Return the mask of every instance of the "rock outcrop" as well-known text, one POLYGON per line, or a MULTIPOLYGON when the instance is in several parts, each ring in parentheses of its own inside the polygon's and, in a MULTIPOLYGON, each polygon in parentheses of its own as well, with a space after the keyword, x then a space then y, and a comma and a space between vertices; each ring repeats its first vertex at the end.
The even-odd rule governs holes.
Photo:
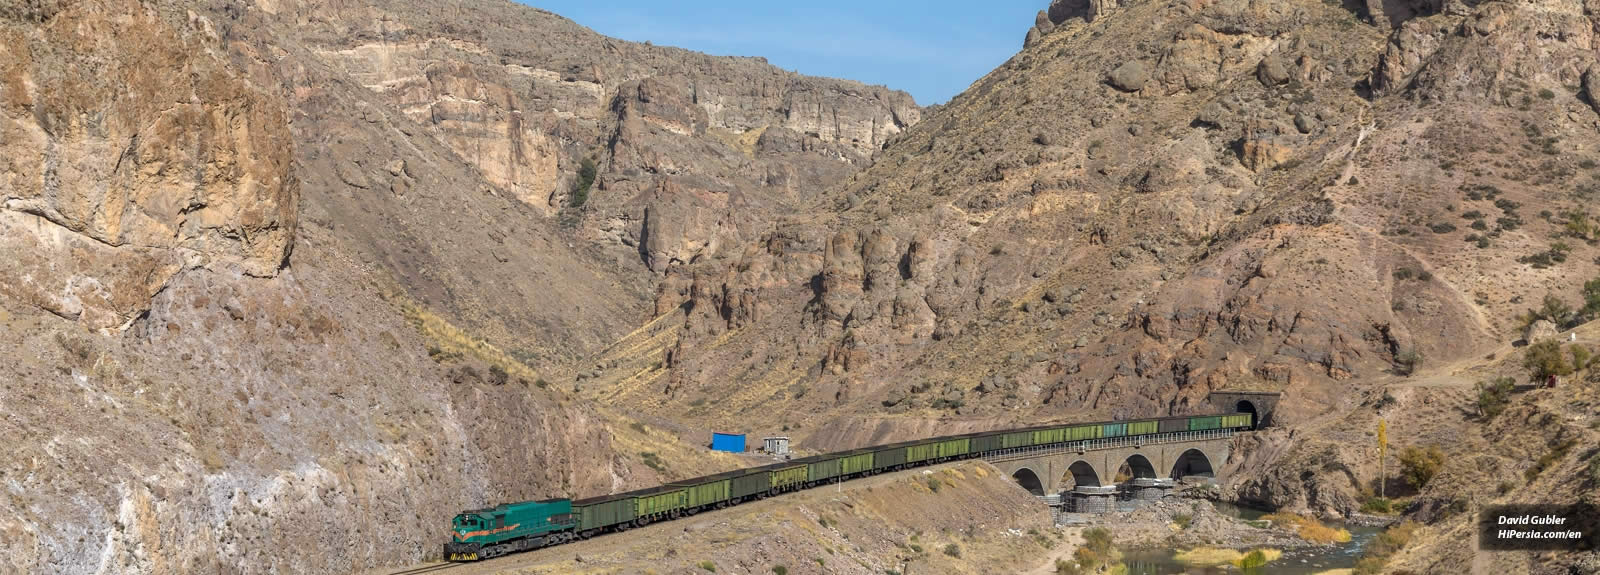
POLYGON ((205 18, 174 22, 133 2, 108 0, 60 6, 50 13, 48 24, 7 18, 0 33, 0 233, 0 242, 11 256, 0 263, 0 290, 94 329, 122 327, 149 308, 149 300, 185 268, 204 267, 270 278, 285 264, 295 240, 299 192, 282 96, 231 71, 229 62, 217 56, 218 32, 205 18))

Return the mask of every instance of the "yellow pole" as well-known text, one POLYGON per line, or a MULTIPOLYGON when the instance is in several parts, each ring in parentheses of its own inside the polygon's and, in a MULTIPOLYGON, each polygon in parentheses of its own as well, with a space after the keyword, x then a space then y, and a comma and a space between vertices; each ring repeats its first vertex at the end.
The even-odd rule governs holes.
POLYGON ((1380 493, 1380 498, 1385 498, 1386 468, 1386 449, 1387 443, 1386 422, 1380 418, 1377 434, 1380 454, 1380 475, 1379 479, 1380 493))

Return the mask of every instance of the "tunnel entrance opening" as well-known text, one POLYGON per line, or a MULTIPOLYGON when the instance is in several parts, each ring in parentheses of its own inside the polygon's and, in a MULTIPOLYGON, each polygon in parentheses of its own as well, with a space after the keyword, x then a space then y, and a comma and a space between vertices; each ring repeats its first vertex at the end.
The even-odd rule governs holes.
POLYGON ((1236 403, 1235 411, 1239 413, 1246 413, 1252 416, 1253 427, 1259 427, 1260 423, 1260 417, 1254 404, 1248 400, 1241 400, 1236 403))

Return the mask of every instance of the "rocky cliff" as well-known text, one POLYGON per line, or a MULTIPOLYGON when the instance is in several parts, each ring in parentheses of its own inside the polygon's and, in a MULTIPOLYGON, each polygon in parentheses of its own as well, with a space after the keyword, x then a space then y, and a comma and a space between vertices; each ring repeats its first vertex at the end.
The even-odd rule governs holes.
MULTIPOLYGON (((1021 53, 888 144, 868 170, 815 198, 813 213, 784 218, 742 252, 691 266, 661 284, 655 307, 681 325, 675 338, 658 338, 671 369, 608 378, 628 401, 665 401, 660 409, 763 433, 781 425, 819 449, 1018 422, 1158 415, 1206 410, 1206 393, 1220 388, 1283 391, 1280 424, 1313 425, 1339 411, 1351 394, 1400 380, 1408 373, 1474 358, 1520 337, 1519 316, 1547 294, 1573 301, 1582 282, 1596 275, 1593 238, 1581 229, 1595 186, 1596 115, 1580 84, 1594 61, 1593 22, 1579 3, 1369 7, 1318 2, 1220 2, 1056 4, 1040 16, 1021 53), (771 413, 775 403, 789 406, 779 422, 751 424, 752 413, 771 413)), ((1285 507, 1345 513, 1362 487, 1348 477, 1311 471, 1318 480, 1254 492, 1285 507)), ((1353 454, 1330 450, 1295 460, 1353 463, 1353 454)))
POLYGON ((547 13, 503 2, 392 4, 91 0, 0 5, 0 243, 11 256, 0 262, 0 354, 0 431, 14 447, 0 459, 0 571, 52 573, 345 572, 412 563, 437 553, 449 517, 461 509, 514 499, 602 493, 740 464, 690 449, 693 433, 642 425, 578 397, 539 371, 600 350, 648 318, 659 270, 715 252, 719 236, 729 238, 865 165, 884 139, 915 122, 919 111, 904 93, 783 72, 757 60, 720 58, 609 40, 547 13), (583 157, 600 160, 600 180, 581 209, 569 197, 583 157))

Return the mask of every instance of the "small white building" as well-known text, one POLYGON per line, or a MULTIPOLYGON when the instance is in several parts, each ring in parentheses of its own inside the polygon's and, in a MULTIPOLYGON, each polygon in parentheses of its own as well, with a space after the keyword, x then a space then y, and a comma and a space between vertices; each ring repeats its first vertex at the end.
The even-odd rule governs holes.
POLYGON ((789 446, 790 438, 785 436, 780 436, 776 437, 764 437, 764 450, 769 453, 775 455, 785 455, 789 453, 789 446))

